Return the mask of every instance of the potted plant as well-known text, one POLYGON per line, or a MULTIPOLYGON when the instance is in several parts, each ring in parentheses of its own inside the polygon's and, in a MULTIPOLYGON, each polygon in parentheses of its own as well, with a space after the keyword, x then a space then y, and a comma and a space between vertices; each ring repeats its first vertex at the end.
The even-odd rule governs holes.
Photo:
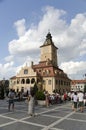
POLYGON ((39 105, 45 105, 45 95, 43 91, 37 91, 36 96, 37 101, 39 105))

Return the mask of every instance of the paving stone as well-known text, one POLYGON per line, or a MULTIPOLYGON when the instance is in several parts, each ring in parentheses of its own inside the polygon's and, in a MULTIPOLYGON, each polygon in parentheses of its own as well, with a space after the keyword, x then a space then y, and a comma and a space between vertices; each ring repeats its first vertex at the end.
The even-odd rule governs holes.
POLYGON ((63 120, 63 121, 53 127, 65 130, 86 130, 86 122, 83 122, 71 120, 63 120))
POLYGON ((25 112, 18 111, 15 111, 11 113, 10 111, 7 115, 6 113, 6 116, 16 119, 20 119, 23 118, 28 117, 28 114, 25 112))
POLYGON ((30 124, 21 123, 17 122, 19 123, 14 123, 10 125, 5 126, 0 128, 0 130, 41 130, 42 128, 42 127, 30 125, 30 124))
POLYGON ((1 117, 0 115, 0 125, 13 121, 13 120, 5 118, 6 117, 1 117))
POLYGON ((78 113, 76 113, 68 117, 70 118, 80 120, 86 120, 86 114, 82 113, 84 114, 78 113))
POLYGON ((31 117, 27 114, 28 106, 29 105, 24 102, 25 101, 21 102, 15 102, 15 108, 14 112, 8 112, 8 104, 6 100, 0 100, 0 130, 42 130, 42 129, 46 130, 47 125, 50 128, 47 130, 86 130, 86 109, 84 109, 84 113, 79 112, 81 111, 75 112, 74 113, 71 109, 71 103, 61 104, 51 105, 51 106, 47 108, 44 106, 35 106, 35 112, 39 114, 38 115, 35 117, 31 117), (40 114, 38 113, 42 113, 40 114))
POLYGON ((53 111, 47 112, 44 114, 55 116, 59 117, 57 116, 63 117, 67 115, 69 113, 62 111, 55 111, 57 110, 53 111))
POLYGON ((59 118, 50 117, 39 115, 40 116, 33 117, 25 120, 25 121, 30 122, 37 123, 38 124, 45 125, 45 126, 49 125, 59 119, 59 118))

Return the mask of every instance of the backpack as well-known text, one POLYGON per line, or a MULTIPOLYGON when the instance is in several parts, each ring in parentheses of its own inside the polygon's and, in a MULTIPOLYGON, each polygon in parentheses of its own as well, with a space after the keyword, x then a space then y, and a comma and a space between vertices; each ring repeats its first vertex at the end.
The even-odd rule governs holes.
POLYGON ((9 92, 8 97, 11 99, 15 98, 14 97, 14 93, 13 92, 9 92))

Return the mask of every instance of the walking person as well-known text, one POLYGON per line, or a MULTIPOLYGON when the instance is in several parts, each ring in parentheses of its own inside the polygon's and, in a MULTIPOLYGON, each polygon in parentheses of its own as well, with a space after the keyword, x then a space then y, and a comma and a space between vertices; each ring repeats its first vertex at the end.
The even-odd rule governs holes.
POLYGON ((79 102, 80 111, 83 112, 84 104, 84 95, 82 91, 81 90, 78 94, 78 98, 79 102))
POLYGON ((8 99, 9 97, 8 104, 8 108, 9 112, 11 110, 11 106, 13 111, 14 111, 14 101, 15 93, 13 89, 11 89, 8 94, 8 99))
POLYGON ((35 102, 34 97, 35 95, 33 90, 31 90, 29 95, 28 96, 28 114, 31 116, 35 116, 35 102))
POLYGON ((77 109, 77 105, 78 99, 77 92, 74 92, 73 98, 74 108, 75 113, 77 109))

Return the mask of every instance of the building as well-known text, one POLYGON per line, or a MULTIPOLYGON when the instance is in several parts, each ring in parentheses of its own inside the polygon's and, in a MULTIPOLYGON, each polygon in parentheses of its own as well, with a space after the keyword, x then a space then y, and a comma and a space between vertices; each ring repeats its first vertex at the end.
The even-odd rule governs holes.
POLYGON ((71 80, 68 78, 67 74, 62 71, 64 70, 62 70, 58 67, 58 63, 57 52, 58 48, 55 46, 53 40, 52 42, 52 37, 50 31, 47 35, 45 40, 42 46, 40 46, 41 55, 40 56, 40 62, 37 64, 33 64, 35 63, 31 62, 31 66, 29 68, 26 64, 26 66, 21 68, 20 72, 15 76, 11 78, 10 79, 10 88, 14 88, 17 92, 17 90, 21 91, 22 90, 27 91, 25 90, 30 90, 30 88, 34 86, 34 83, 36 83, 38 87, 38 89, 40 89, 48 91, 50 93, 51 93, 55 90, 62 93, 65 91, 70 91, 70 84, 71 80))
POLYGON ((84 91, 84 87, 86 84, 86 79, 82 79, 84 80, 72 80, 71 83, 71 91, 81 91, 79 90, 84 91))

